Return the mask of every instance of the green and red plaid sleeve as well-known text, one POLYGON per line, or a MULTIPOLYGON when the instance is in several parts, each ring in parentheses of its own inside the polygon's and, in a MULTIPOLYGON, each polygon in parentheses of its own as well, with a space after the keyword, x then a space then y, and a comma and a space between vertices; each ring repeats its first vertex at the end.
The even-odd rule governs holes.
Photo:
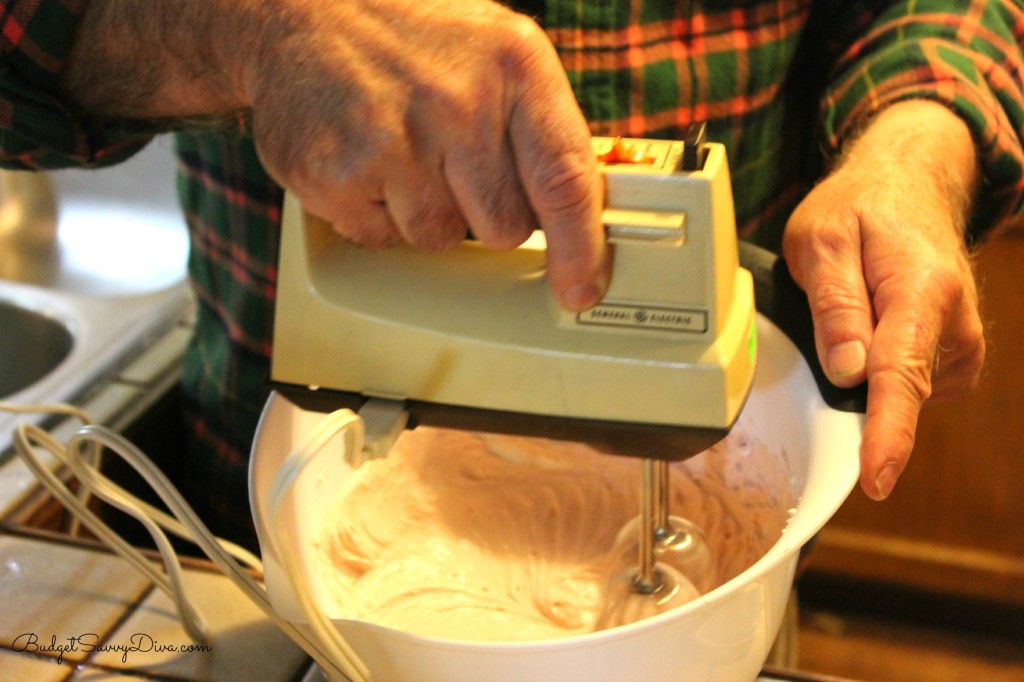
POLYGON ((68 54, 85 0, 4 0, 0 18, 0 166, 18 169, 30 169, 96 165, 121 160, 141 148, 149 140, 149 134, 123 125, 91 127, 75 116, 59 94, 59 75, 68 54))
POLYGON ((976 207, 969 237, 977 241, 984 232, 1018 213, 1024 203, 1024 155, 1021 142, 1024 130, 1024 5, 1020 1, 970 0, 920 0, 888 3, 846 2, 844 11, 862 16, 846 16, 837 26, 863 26, 860 37, 849 44, 838 63, 832 83, 824 99, 824 134, 833 153, 875 113, 892 102, 910 98, 928 98, 945 104, 967 122, 975 138, 983 171, 983 188, 976 207), (873 10, 873 6, 890 5, 882 11, 873 10))
POLYGON ((928 98, 946 103, 969 124, 979 145, 986 188, 977 205, 971 233, 972 239, 1021 210, 1024 191, 1022 56, 1024 25, 1020 0, 811 0, 670 2, 655 0, 592 2, 548 0, 543 19, 594 133, 678 138, 690 122, 706 120, 710 137, 728 148, 741 235, 777 249, 788 214, 823 172, 827 158, 821 154, 815 132, 820 130, 831 155, 873 112, 900 98, 928 98))

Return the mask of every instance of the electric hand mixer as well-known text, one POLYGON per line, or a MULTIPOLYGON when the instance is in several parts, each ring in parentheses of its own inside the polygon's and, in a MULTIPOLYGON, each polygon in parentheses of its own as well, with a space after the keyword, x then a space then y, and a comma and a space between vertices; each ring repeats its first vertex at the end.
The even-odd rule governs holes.
POLYGON ((546 286, 543 248, 530 244, 509 252, 494 252, 470 241, 444 254, 425 254, 403 247, 378 252, 354 248, 290 198, 285 208, 272 372, 275 387, 301 406, 348 407, 375 424, 369 413, 383 413, 385 433, 420 424, 582 441, 606 452, 646 458, 638 562, 630 583, 637 592, 669 599, 673 587, 655 562, 655 554, 688 539, 690 555, 697 540, 667 514, 667 463, 700 453, 726 436, 743 406, 753 381, 756 350, 753 283, 750 273, 739 267, 730 181, 724 147, 704 141, 703 126, 696 126, 687 140, 679 142, 596 138, 592 141, 608 186, 604 219, 613 254, 611 284, 605 299, 591 310, 576 314, 558 310, 546 286))

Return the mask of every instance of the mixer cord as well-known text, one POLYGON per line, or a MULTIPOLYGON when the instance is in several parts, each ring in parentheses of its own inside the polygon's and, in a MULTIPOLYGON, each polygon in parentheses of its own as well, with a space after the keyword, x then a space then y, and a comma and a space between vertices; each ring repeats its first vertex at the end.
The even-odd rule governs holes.
MULTIPOLYGON (((244 548, 214 536, 161 471, 140 449, 115 431, 93 423, 88 414, 76 406, 61 404, 18 405, 0 401, 0 410, 17 414, 43 414, 77 418, 83 425, 64 444, 38 425, 21 421, 13 431, 13 448, 41 484, 71 513, 76 527, 81 524, 173 600, 186 633, 197 643, 209 643, 209 630, 185 590, 179 558, 164 530, 195 544, 266 616, 318 663, 325 674, 333 679, 368 682, 369 672, 336 628, 321 612, 308 588, 310 576, 305 577, 292 552, 277 551, 287 577, 312 633, 277 615, 264 588, 247 572, 246 567, 262 574, 262 561, 244 548), (92 495, 138 520, 151 535, 164 565, 163 574, 137 549, 128 543, 87 506, 92 495), (100 472, 104 448, 118 455, 136 470, 171 511, 169 515, 123 489, 100 472), (48 453, 78 480, 80 488, 76 495, 39 455, 38 450, 48 453)), ((271 546, 285 548, 277 521, 301 466, 319 452, 338 432, 344 432, 352 447, 362 447, 361 421, 352 411, 341 410, 328 416, 314 429, 306 442, 289 455, 286 461, 297 464, 290 471, 286 466, 274 482, 270 511, 275 523, 268 524, 271 546)))

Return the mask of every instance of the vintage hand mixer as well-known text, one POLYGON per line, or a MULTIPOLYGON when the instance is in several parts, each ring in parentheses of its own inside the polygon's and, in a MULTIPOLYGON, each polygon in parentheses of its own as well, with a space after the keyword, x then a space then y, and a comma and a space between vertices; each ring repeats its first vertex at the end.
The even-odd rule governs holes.
POLYGON ((297 403, 324 411, 346 407, 375 423, 382 413, 387 434, 420 424, 581 441, 609 453, 644 457, 640 530, 635 537, 637 564, 624 584, 663 603, 671 599, 679 582, 658 555, 674 556, 672 563, 698 571, 709 559, 698 529, 668 515, 668 462, 700 453, 727 435, 747 398, 754 377, 756 347, 752 275, 739 266, 731 186, 724 147, 704 141, 703 126, 695 126, 689 138, 679 142, 596 138, 592 141, 608 186, 604 219, 613 254, 611 286, 601 304, 581 314, 559 310, 547 289, 543 249, 530 245, 499 254, 470 241, 445 254, 423 254, 406 247, 373 252, 353 247, 290 198, 285 209, 272 371, 276 389, 297 403))

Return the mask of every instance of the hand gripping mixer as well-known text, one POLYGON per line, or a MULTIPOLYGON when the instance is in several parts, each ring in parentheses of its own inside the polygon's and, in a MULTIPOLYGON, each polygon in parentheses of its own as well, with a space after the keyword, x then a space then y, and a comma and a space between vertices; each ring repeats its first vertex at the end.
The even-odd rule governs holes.
POLYGON ((601 304, 581 314, 560 310, 548 290, 541 234, 515 250, 497 253, 469 240, 446 254, 423 254, 405 246, 374 252, 349 245, 324 222, 304 212, 294 197, 287 197, 284 214, 272 370, 274 388, 302 407, 324 411, 347 407, 366 419, 368 444, 382 441, 371 433, 380 420, 392 440, 402 428, 426 425, 580 441, 606 452, 645 458, 639 531, 626 528, 627 544, 636 544, 638 564, 627 583, 636 593, 670 599, 674 582, 656 556, 673 553, 682 563, 705 560, 698 532, 668 514, 668 461, 692 457, 722 439, 735 422, 753 383, 756 351, 754 291, 751 274, 739 266, 730 180, 724 147, 705 141, 701 125, 682 142, 593 138, 606 182, 607 202, 603 217, 613 255, 611 286, 601 304))

